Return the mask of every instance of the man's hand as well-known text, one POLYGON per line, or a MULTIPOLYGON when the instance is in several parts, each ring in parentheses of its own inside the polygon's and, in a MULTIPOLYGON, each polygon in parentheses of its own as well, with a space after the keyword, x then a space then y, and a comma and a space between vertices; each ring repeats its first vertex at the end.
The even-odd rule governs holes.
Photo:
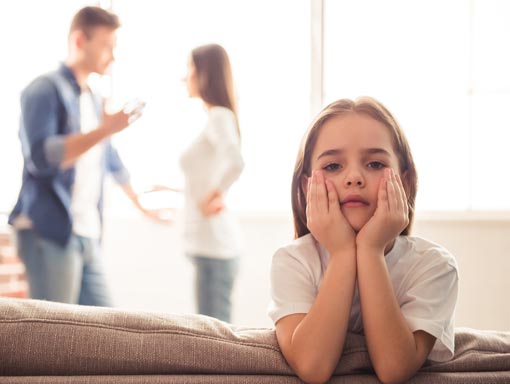
POLYGON ((126 106, 121 110, 115 113, 111 114, 104 112, 101 125, 106 129, 107 129, 113 134, 119 132, 123 130, 139 118, 141 117, 145 103, 139 102, 134 105, 130 107, 126 106))
POLYGON ((175 217, 176 210, 171 208, 161 209, 148 209, 141 207, 139 208, 145 216, 154 221, 159 223, 166 224, 171 224, 175 221, 174 217, 175 217))

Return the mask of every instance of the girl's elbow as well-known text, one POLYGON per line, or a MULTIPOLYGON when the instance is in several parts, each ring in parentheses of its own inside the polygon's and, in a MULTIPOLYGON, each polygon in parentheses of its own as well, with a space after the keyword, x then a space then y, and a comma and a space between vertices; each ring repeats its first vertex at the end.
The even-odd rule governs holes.
POLYGON ((375 368, 376 374, 379 380, 384 384, 395 384, 404 383, 416 374, 417 370, 397 364, 389 364, 375 368))
POLYGON ((332 373, 323 373, 316 371, 300 371, 302 372, 297 371, 297 376, 304 382, 308 384, 323 384, 327 382, 331 377, 332 373))
POLYGON ((306 383, 313 384, 319 384, 326 383, 331 377, 333 373, 334 367, 333 368, 321 362, 314 363, 304 361, 293 366, 294 369, 299 378, 306 383))

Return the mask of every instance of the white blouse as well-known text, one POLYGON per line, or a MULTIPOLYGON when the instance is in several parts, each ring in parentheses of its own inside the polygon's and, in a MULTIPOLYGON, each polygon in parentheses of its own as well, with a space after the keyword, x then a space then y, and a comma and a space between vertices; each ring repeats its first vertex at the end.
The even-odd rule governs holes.
POLYGON ((214 258, 225 259, 238 256, 240 252, 240 232, 236 217, 226 208, 218 214, 207 217, 203 216, 199 208, 200 204, 207 194, 216 189, 222 190, 225 202, 230 186, 240 177, 244 164, 240 149, 240 140, 237 129, 237 121, 232 111, 228 108, 215 106, 208 110, 208 118, 205 128, 183 153, 180 160, 180 164, 184 174, 185 184, 185 200, 183 238, 184 242, 184 251, 188 254, 214 258))

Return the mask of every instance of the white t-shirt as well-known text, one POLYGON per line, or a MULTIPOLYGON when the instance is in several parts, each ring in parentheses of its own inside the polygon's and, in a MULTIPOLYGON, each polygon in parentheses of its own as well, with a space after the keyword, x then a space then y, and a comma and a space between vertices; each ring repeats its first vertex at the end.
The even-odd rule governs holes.
MULTIPOLYGON (((455 258, 444 248, 420 237, 398 236, 390 253, 384 255, 397 301, 411 331, 423 330, 437 338, 428 359, 436 361, 445 361, 453 358, 454 348, 454 314, 458 290, 458 273, 455 258)), ((326 249, 314 239, 312 235, 308 234, 279 249, 273 257, 271 271, 271 292, 272 300, 269 306, 268 313, 274 323, 285 316, 298 313, 308 313, 316 297, 329 261, 329 255, 326 249)), ((350 332, 363 333, 363 326, 358 288, 356 284, 348 328, 350 332)))
POLYGON ((183 235, 184 249, 187 254, 199 255, 212 258, 225 259, 238 256, 240 252, 240 232, 236 217, 226 208, 218 214, 207 217, 203 216, 199 208, 200 204, 207 194, 216 189, 222 190, 224 201, 230 187, 238 178, 243 170, 244 164, 240 150, 240 140, 237 130, 237 124, 234 113, 227 108, 215 106, 208 110, 208 120, 205 128, 183 153, 180 162, 184 175, 185 183, 185 202, 183 235))
MULTIPOLYGON (((80 156, 75 164, 75 177, 72 194, 72 198, 71 211, 73 219, 73 232, 82 236, 97 239, 100 237, 101 230, 100 215, 98 209, 98 203, 101 191, 101 173, 103 150, 103 144, 96 145, 80 156)), ((91 93, 85 91, 80 94, 80 115, 81 133, 86 133, 98 127, 98 118, 91 93)))

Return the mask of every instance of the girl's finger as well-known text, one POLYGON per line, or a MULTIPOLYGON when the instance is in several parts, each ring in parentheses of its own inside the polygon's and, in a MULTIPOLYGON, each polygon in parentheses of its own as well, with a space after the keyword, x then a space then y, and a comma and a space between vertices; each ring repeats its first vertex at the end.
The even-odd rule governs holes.
POLYGON ((307 178, 307 184, 306 203, 306 212, 307 220, 309 219, 311 207, 311 186, 312 176, 311 176, 307 178))
POLYGON ((387 189, 388 181, 388 172, 386 171, 381 179, 379 186, 378 194, 378 198, 377 209, 382 209, 387 210, 389 209, 388 202, 388 193, 387 189))
POLYGON ((397 177, 395 172, 392 168, 390 171, 391 188, 393 193, 393 197, 391 203, 391 208, 396 211, 401 211, 402 209, 402 197, 400 194, 400 187, 397 182, 397 177))
POLYGON ((336 212, 340 211, 338 194, 334 185, 329 179, 325 179, 326 189, 327 189, 328 201, 328 206, 329 212, 336 212))
POLYGON ((315 171, 312 171, 311 189, 310 193, 311 203, 311 208, 312 212, 317 212, 318 208, 317 193, 317 176, 315 171))
POLYGON ((317 190, 317 207, 319 211, 319 212, 324 213, 328 212, 328 200, 325 182, 325 179, 321 171, 317 171, 316 173, 317 177, 317 182, 316 186, 317 190))
POLYGON ((408 213, 408 209, 407 196, 403 183, 399 174, 396 174, 397 184, 399 188, 402 200, 402 206, 406 214, 408 213))
POLYGON ((397 198, 395 188, 395 184, 393 181, 393 170, 390 169, 390 171, 388 177, 388 184, 387 188, 388 192, 388 206, 391 212, 398 208, 397 198))

